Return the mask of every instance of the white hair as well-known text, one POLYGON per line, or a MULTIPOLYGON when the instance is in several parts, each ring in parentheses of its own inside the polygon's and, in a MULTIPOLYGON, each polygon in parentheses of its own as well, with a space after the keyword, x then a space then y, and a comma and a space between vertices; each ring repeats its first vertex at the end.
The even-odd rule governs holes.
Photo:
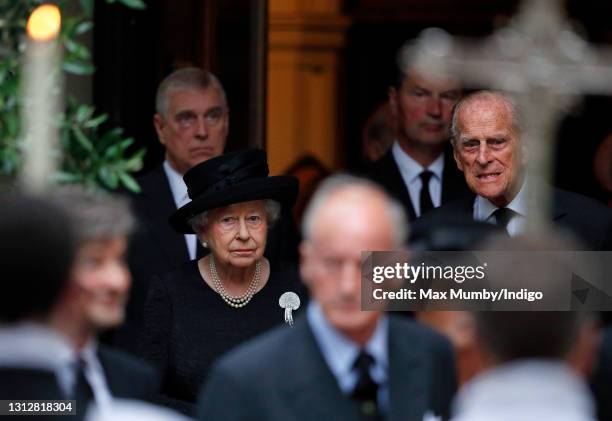
MULTIPOLYGON (((323 181, 313 196, 304 213, 302 224, 302 232, 304 239, 311 239, 313 234, 314 226, 320 210, 327 201, 335 194, 345 189, 358 187, 368 190, 373 190, 383 195, 385 199, 388 216, 392 226, 395 228, 393 232, 394 240, 394 247, 399 248, 403 246, 407 239, 409 231, 408 221, 404 210, 401 204, 396 200, 392 198, 377 184, 369 180, 346 174, 338 174, 329 177, 323 181)), ((368 200, 368 196, 364 196, 364 201, 368 200)))
MULTIPOLYGON (((281 208, 281 204, 277 201, 270 199, 266 199, 264 202, 264 206, 266 214, 267 219, 268 228, 272 227, 278 220, 280 218, 281 208)), ((195 233, 199 233, 208 223, 208 211, 205 211, 191 218, 188 222, 191 226, 195 233)))

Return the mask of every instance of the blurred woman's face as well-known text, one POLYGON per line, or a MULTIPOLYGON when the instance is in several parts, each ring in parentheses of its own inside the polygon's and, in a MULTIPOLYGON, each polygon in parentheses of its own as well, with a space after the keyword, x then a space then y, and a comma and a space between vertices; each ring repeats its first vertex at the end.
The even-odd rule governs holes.
POLYGON ((221 265, 240 267, 249 267, 262 257, 266 244, 268 223, 263 199, 240 203, 214 209, 208 212, 208 222, 198 234, 202 240, 206 241, 216 261, 221 265))

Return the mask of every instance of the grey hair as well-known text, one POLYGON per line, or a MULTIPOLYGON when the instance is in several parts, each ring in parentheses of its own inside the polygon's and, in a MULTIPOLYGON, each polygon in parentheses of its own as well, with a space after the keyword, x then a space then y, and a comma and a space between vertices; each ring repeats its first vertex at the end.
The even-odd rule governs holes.
MULTIPOLYGON (((266 218, 269 229, 279 220, 281 212, 281 205, 278 201, 270 199, 266 199, 264 202, 264 206, 266 214, 266 218)), ((208 223, 208 211, 204 211, 190 219, 188 222, 191 226, 195 233, 199 233, 201 229, 205 227, 208 223)))
POLYGON ((134 216, 126 199, 118 195, 99 190, 87 190, 81 185, 67 185, 55 188, 49 197, 50 201, 67 213, 78 244, 82 244, 90 241, 110 239, 119 236, 128 236, 133 231, 135 224, 134 216))
MULTIPOLYGON (((334 194, 344 189, 357 187, 369 190, 373 190, 383 195, 386 200, 388 215, 392 225, 395 228, 393 232, 395 248, 401 248, 406 242, 409 232, 408 221, 404 210, 401 204, 396 200, 390 197, 378 184, 366 179, 346 174, 336 174, 325 179, 317 189, 304 213, 302 224, 302 232, 304 239, 311 239, 315 223, 319 212, 323 206, 330 198, 334 194)), ((368 200, 367 195, 363 200, 368 200)))
POLYGON ((512 129, 518 138, 524 129, 524 118, 520 109, 512 98, 502 91, 486 90, 481 90, 468 95, 460 99, 455 105, 452 112, 451 125, 451 140, 453 148, 461 135, 458 128, 459 113, 467 106, 479 101, 496 101, 501 103, 506 107, 512 118, 512 129))
POLYGON ((168 100, 170 92, 206 89, 211 87, 218 90, 224 106, 228 106, 225 92, 223 86, 215 75, 199 68, 190 67, 177 70, 168 75, 161 83, 158 88, 156 95, 156 111, 164 120, 167 116, 168 108, 168 100))

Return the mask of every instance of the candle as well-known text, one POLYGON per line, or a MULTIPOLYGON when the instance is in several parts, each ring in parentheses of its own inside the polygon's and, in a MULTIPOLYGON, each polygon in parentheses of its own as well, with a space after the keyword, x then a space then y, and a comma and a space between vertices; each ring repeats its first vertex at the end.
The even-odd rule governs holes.
POLYGON ((61 15, 56 5, 44 4, 35 9, 30 16, 26 26, 28 37, 23 65, 22 93, 23 97, 22 107, 23 163, 21 174, 21 181, 25 189, 33 191, 41 191, 49 182, 57 166, 59 155, 57 150, 59 134, 55 121, 58 115, 58 105, 61 88, 58 65, 61 57, 60 49, 56 41, 61 26, 61 15))

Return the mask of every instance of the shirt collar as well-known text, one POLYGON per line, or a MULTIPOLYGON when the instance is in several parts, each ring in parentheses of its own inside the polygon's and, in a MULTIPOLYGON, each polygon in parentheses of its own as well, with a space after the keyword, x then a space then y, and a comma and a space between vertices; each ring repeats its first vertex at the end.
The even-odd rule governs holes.
MULTIPOLYGON (((353 364, 360 350, 359 346, 337 331, 326 319, 318 303, 311 301, 307 310, 307 318, 312 331, 326 362, 334 375, 337 379, 342 377, 351 372, 353 364)), ((387 373, 388 363, 388 316, 382 315, 372 336, 366 344, 365 349, 375 360, 375 364, 379 366, 387 373)))
MULTIPOLYGON (((426 168, 415 160, 403 150, 397 141, 394 141, 392 148, 392 154, 397 164, 405 179, 412 183, 426 168)), ((434 176, 441 180, 444 167, 444 155, 442 152, 426 169, 434 173, 434 176)))
POLYGON ((174 200, 177 208, 182 206, 190 201, 188 197, 187 187, 183 180, 182 175, 175 170, 169 163, 166 159, 163 163, 164 171, 167 177, 174 200))
POLYGON ((0 365, 7 366, 17 366, 58 370, 63 366, 70 363, 73 359, 74 352, 67 339, 57 332, 43 325, 30 322, 25 322, 0 328, 0 365))
MULTIPOLYGON (((488 200, 478 195, 477 194, 475 201, 475 219, 481 221, 487 221, 491 218, 494 211, 499 208, 488 200)), ((520 190, 511 202, 505 207, 510 209, 522 216, 526 215, 527 206, 526 199, 527 193, 526 182, 524 182, 520 190)))

